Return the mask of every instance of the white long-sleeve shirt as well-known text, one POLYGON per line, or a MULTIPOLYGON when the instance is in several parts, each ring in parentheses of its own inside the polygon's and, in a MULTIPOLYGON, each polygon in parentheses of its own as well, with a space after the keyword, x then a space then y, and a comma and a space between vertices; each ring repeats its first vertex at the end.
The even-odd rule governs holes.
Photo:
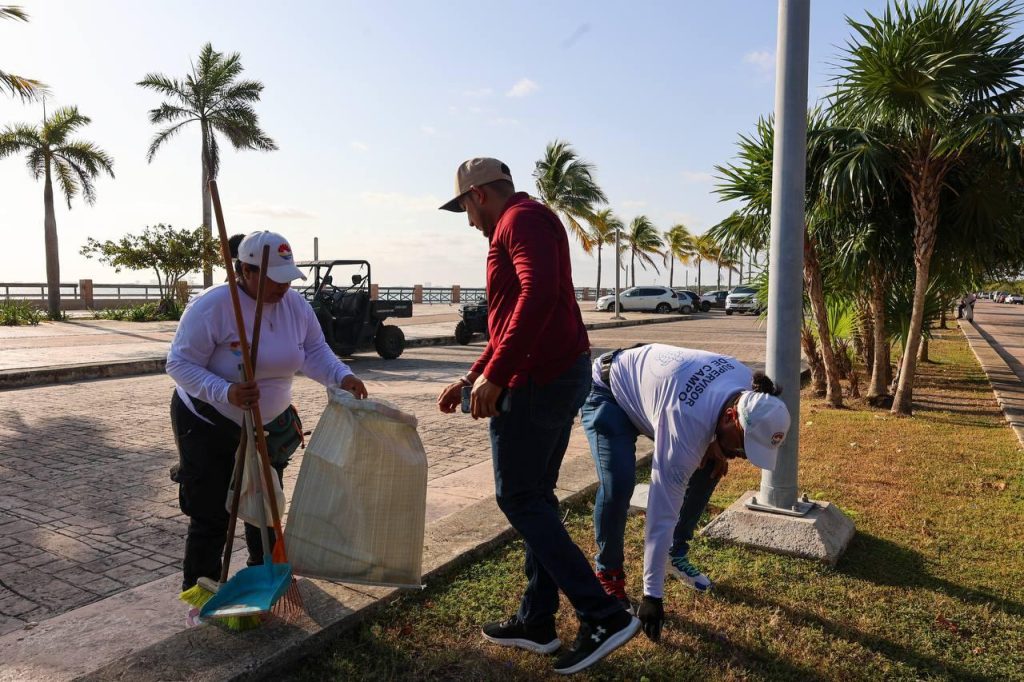
MULTIPOLYGON (((167 358, 166 371, 175 380, 177 394, 194 413, 189 395, 212 405, 217 411, 238 424, 242 424, 242 410, 227 401, 229 385, 241 380, 241 351, 228 284, 219 284, 205 290, 190 301, 183 314, 167 358)), ((291 404, 291 386, 297 370, 326 386, 337 386, 353 371, 336 357, 327 344, 318 321, 309 303, 296 291, 289 289, 279 302, 264 305, 255 375, 260 391, 259 406, 264 423, 269 423, 291 404)), ((239 298, 248 340, 251 344, 256 301, 239 288, 239 298)))
POLYGON ((644 578, 644 595, 662 598, 666 565, 674 531, 690 477, 699 467, 708 446, 714 440, 718 417, 731 396, 751 388, 752 372, 735 358, 708 352, 658 344, 648 345, 623 351, 616 356, 610 369, 610 388, 600 378, 600 360, 593 363, 594 384, 610 389, 616 401, 640 432, 655 441, 645 529, 644 578))

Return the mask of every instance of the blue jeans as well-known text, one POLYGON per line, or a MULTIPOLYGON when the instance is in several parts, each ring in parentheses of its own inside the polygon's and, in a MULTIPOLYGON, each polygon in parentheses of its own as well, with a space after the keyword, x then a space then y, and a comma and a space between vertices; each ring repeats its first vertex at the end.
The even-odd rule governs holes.
MULTIPOLYGON (((595 560, 597 570, 622 569, 624 560, 624 535, 629 503, 635 484, 636 442, 639 432, 608 390, 594 386, 582 407, 582 421, 595 463, 599 480, 599 487, 595 501, 594 524, 598 551, 595 560)), ((674 533, 671 556, 685 556, 700 518, 720 479, 711 477, 711 465, 699 469, 691 476, 674 533)))
POLYGON ((510 410, 490 420, 490 431, 497 503, 514 529, 520 533, 525 543, 525 572, 528 582, 517 614, 522 623, 539 624, 552 621, 559 605, 558 590, 562 591, 572 604, 581 620, 592 621, 611 615, 622 608, 615 599, 605 593, 583 553, 574 543, 563 525, 557 498, 554 492, 561 463, 568 444, 574 418, 591 387, 589 356, 581 356, 563 375, 545 385, 531 383, 510 390, 510 410))

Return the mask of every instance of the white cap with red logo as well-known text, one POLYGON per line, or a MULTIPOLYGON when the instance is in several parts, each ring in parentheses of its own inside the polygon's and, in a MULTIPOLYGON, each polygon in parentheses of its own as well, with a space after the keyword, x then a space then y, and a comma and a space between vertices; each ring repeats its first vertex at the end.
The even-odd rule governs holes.
POLYGON ((267 271, 267 277, 273 281, 282 284, 290 282, 296 279, 306 279, 306 275, 295 265, 290 245, 286 239, 280 234, 268 231, 259 231, 248 234, 238 246, 238 257, 241 262, 258 267, 261 263, 263 247, 269 244, 270 250, 267 271))
POLYGON ((786 405, 779 398, 765 393, 747 390, 742 393, 737 405, 740 424, 744 431, 744 451, 748 460, 754 465, 766 470, 774 470, 778 449, 784 440, 790 427, 791 417, 786 405))

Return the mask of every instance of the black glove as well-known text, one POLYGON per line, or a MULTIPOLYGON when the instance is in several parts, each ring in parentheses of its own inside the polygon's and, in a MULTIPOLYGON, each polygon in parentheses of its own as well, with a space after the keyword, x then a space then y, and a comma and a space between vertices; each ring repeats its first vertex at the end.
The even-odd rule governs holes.
POLYGON ((645 595, 637 612, 637 615, 642 624, 644 634, 653 642, 658 642, 660 639, 662 626, 664 621, 663 599, 645 595))

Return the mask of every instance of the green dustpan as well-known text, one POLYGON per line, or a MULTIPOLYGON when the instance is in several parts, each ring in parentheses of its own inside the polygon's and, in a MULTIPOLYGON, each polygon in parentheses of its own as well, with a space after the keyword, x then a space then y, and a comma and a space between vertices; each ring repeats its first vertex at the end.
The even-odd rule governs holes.
POLYGON ((268 612, 290 586, 292 579, 292 569, 289 563, 270 563, 269 558, 267 563, 242 569, 217 590, 217 593, 201 608, 200 618, 219 618, 257 615, 268 612))

